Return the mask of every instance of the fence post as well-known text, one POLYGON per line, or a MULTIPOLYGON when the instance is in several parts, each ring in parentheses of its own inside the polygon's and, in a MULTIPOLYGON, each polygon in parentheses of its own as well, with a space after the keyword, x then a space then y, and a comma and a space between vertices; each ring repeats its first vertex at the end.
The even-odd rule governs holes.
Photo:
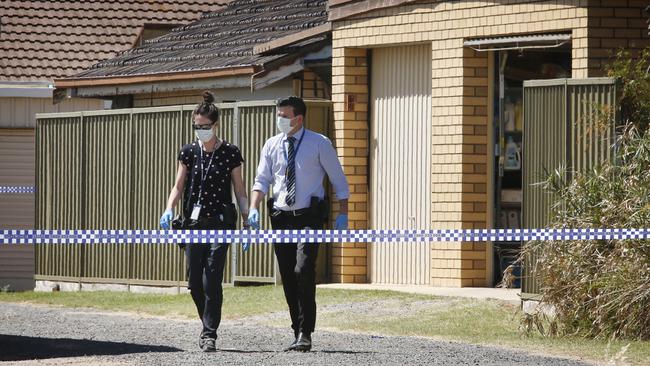
MULTIPOLYGON (((184 273, 183 268, 184 257, 185 253, 183 249, 180 255, 180 259, 178 264, 179 266, 179 274, 177 284, 177 294, 181 294, 181 285, 183 273, 184 273)), ((179 118, 179 126, 182 126, 183 121, 183 117, 184 107, 182 104, 180 107, 178 118, 179 118)), ((183 205, 182 201, 178 203, 180 204, 180 210, 182 210, 183 205)), ((181 193, 181 198, 184 194, 185 193, 181 193)), ((172 245, 176 245, 173 242, 172 245)))
POLYGON ((566 177, 567 181, 572 180, 574 167, 572 163, 572 147, 574 143, 572 133, 572 123, 575 123, 571 119, 571 103, 569 89, 568 79, 563 79, 564 95, 564 119, 565 133, 566 153, 565 157, 566 165, 566 177))
MULTIPOLYGON (((239 103, 235 102, 233 109, 233 122, 231 126, 231 130, 232 134, 233 144, 237 146, 241 146, 239 137, 239 103)), ((237 273, 238 261, 238 256, 239 246, 235 243, 231 243, 231 282, 234 286, 237 273)))
MULTIPOLYGON (((134 203, 135 199, 134 195, 135 189, 135 144, 136 138, 135 133, 136 129, 133 124, 134 121, 133 116, 133 109, 130 109, 128 126, 131 137, 131 149, 130 154, 131 164, 129 188, 129 200, 130 204, 129 217, 129 229, 136 229, 134 226, 134 203)), ((127 292, 131 292, 131 286, 133 278, 134 243, 128 243, 127 262, 127 292)))
MULTIPOLYGON (((80 114, 80 120, 79 120, 82 138, 80 146, 81 160, 80 177, 81 181, 80 184, 81 188, 80 201, 80 210, 81 216, 80 221, 82 230, 87 229, 86 224, 86 214, 85 210, 86 198, 86 173, 85 175, 87 160, 85 151, 86 145, 86 130, 84 122, 84 113, 83 110, 80 114)), ((78 244, 79 259, 79 277, 78 279, 79 291, 81 291, 82 281, 82 277, 84 277, 85 271, 85 263, 84 259, 85 249, 85 243, 78 244)))

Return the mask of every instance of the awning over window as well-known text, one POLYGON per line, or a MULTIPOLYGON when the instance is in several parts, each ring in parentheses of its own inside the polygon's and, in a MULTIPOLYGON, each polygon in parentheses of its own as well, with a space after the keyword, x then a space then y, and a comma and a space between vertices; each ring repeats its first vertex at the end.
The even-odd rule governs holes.
POLYGON ((534 35, 528 35, 485 38, 465 41, 464 45, 478 51, 489 51, 526 49, 535 48, 552 48, 559 47, 570 42, 571 38, 571 34, 538 34, 534 35))

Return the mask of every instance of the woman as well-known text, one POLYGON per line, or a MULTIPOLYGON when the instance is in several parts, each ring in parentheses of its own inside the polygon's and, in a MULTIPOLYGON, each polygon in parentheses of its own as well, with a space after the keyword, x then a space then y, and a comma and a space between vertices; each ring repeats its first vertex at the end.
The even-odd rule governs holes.
MULTIPOLYGON (((231 187, 233 186, 244 224, 248 214, 248 200, 242 177, 242 155, 237 147, 216 137, 219 110, 214 104, 214 96, 209 91, 203 93, 204 102, 196 106, 193 113, 193 127, 197 140, 182 147, 178 156, 178 168, 174 186, 171 190, 165 211, 160 220, 161 228, 168 229, 173 216, 173 210, 179 200, 182 191, 184 200, 183 214, 191 229, 235 229, 236 214, 231 195, 231 187)), ((223 273, 229 244, 222 243, 202 244, 194 243, 185 246, 188 281, 188 287, 203 324, 199 345, 205 352, 216 351, 217 330, 221 319, 223 273)))

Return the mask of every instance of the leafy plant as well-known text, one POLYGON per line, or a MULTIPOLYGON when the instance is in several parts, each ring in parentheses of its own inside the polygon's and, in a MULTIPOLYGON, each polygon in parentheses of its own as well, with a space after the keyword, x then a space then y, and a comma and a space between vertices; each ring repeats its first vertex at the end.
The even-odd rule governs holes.
MULTIPOLYGON (((522 250, 520 261, 531 255, 538 260, 531 264, 541 285, 541 301, 552 306, 555 314, 550 321, 559 334, 576 334, 591 337, 601 337, 650 340, 650 242, 646 240, 569 240, 529 242, 522 250)), ((621 81, 620 97, 616 103, 620 108, 618 135, 614 160, 606 162, 588 172, 571 172, 572 179, 568 181, 566 169, 560 167, 543 182, 543 186, 555 199, 552 208, 551 228, 650 228, 650 113, 650 80, 648 76, 650 51, 645 49, 637 59, 620 50, 616 59, 607 69, 608 75, 621 81)), ((603 109, 596 114, 604 128, 611 128, 613 110, 603 109)), ((535 319, 530 317, 523 320, 526 330, 537 328, 543 334, 535 319)))

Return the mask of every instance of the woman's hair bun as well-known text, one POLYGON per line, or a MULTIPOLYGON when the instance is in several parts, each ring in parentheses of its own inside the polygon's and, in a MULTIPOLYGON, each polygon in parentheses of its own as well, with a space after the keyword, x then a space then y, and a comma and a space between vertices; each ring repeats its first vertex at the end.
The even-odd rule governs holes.
POLYGON ((219 111, 217 106, 213 103, 215 100, 214 94, 207 90, 202 93, 203 102, 198 104, 195 108, 193 114, 198 115, 204 116, 211 120, 213 123, 217 121, 219 116, 219 111))
POLYGON ((212 92, 206 90, 206 91, 203 92, 202 96, 205 104, 212 104, 215 100, 215 98, 212 92))

